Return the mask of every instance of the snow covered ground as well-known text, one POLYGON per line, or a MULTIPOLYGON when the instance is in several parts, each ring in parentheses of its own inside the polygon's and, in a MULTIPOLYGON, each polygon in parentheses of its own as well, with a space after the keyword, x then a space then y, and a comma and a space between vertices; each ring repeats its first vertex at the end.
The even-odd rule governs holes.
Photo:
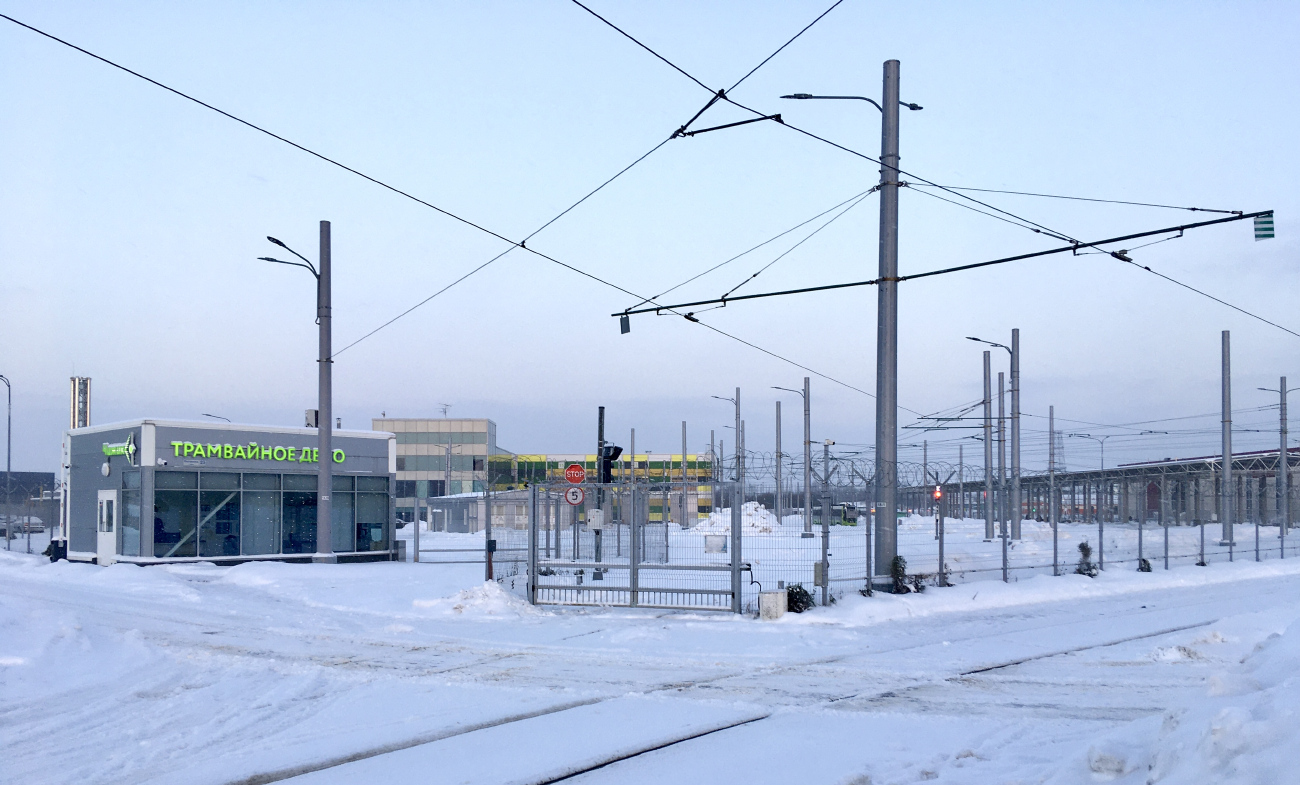
POLYGON ((0 779, 28 783, 548 783, 570 775, 573 783, 958 783, 1275 783, 1300 781, 1293 753, 1299 743, 1300 559, 1224 562, 1137 574, 1131 567, 1098 576, 1027 576, 1016 582, 983 581, 907 596, 844 597, 837 605, 767 623, 746 617, 642 610, 533 608, 482 578, 482 564, 405 564, 94 567, 0 551, 0 779))

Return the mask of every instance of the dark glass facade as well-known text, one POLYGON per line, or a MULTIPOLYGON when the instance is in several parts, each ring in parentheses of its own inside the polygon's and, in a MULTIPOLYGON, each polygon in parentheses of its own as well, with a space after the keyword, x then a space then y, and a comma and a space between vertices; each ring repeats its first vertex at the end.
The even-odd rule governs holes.
MULTIPOLYGON (((155 476, 153 537, 155 558, 191 557, 224 558, 245 556, 310 554, 316 551, 317 475, 157 470, 155 476)), ((387 551, 386 524, 389 506, 389 477, 334 475, 332 495, 332 539, 334 552, 387 551)), ((124 495, 124 505, 130 506, 132 497, 124 495)), ((130 519, 124 514, 124 531, 130 519)))

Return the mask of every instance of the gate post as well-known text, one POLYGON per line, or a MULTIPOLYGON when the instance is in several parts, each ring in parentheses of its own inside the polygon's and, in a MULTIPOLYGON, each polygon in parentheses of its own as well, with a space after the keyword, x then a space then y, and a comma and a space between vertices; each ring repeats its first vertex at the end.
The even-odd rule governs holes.
POLYGON ((527 574, 527 592, 529 604, 536 605, 537 556, 539 511, 538 507, 539 501, 538 487, 533 484, 530 488, 529 505, 528 531, 527 574))
POLYGON ((742 613, 741 580, 741 547, 742 543, 741 508, 743 497, 737 492, 740 488, 733 486, 731 512, 731 577, 732 599, 732 613, 742 613))
MULTIPOLYGON (((635 478, 630 486, 630 504, 628 514, 630 539, 629 548, 629 607, 637 607, 639 598, 639 550, 638 545, 640 541, 637 520, 637 513, 638 505, 635 478)), ((635 455, 633 455, 633 465, 635 468, 635 455)))

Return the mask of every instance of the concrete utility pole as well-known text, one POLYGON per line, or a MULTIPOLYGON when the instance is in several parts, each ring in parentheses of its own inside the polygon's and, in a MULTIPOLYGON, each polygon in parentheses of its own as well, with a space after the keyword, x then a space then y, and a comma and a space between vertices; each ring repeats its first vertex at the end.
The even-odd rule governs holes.
POLYGON ((741 392, 739 386, 735 390, 734 404, 735 408, 735 430, 736 478, 738 489, 740 494, 738 503, 743 513, 743 486, 744 474, 743 457, 744 445, 741 416, 741 392))
POLYGON ((810 377, 804 377, 803 395, 804 413, 804 488, 805 492, 804 511, 804 530, 803 537, 812 537, 811 522, 811 507, 812 501, 811 478, 812 473, 811 448, 810 403, 810 377))
POLYGON ((1021 526, 1022 520, 1020 474, 1020 382, 1019 359, 1019 329, 1013 327, 1011 345, 1011 457, 1011 492, 1010 496, 1011 510, 1011 538, 1017 540, 1021 539, 1021 526))
MULTIPOLYGON (((1280 380, 1280 444, 1278 474, 1278 484, 1279 502, 1281 515, 1279 527, 1280 537, 1284 538, 1289 529, 1290 521, 1289 486, 1287 446, 1287 381, 1284 375, 1280 380)), ((1284 542, 1280 553, 1284 559, 1284 542)))
POLYGON ((875 565, 875 575, 889 575, 892 561, 897 554, 897 338, 898 303, 897 294, 898 256, 899 104, 900 62, 888 59, 883 66, 881 170, 880 191, 880 218, 878 264, 877 389, 875 438, 877 498, 875 565))
POLYGON ((991 541, 995 538, 994 514, 993 457, 991 382, 991 359, 990 352, 986 350, 983 354, 983 395, 984 422, 983 429, 985 479, 984 487, 985 495, 985 541, 991 541))
POLYGON ((319 237, 319 262, 317 314, 319 329, 318 472, 316 552, 311 561, 319 563, 333 563, 337 561, 332 549, 332 423, 332 389, 331 226, 329 221, 321 221, 319 237))
MULTIPOLYGON (((710 478, 715 481, 719 479, 719 475, 717 469, 717 455, 715 449, 716 437, 715 432, 712 428, 710 431, 710 449, 709 453, 710 459, 710 478)), ((635 457, 633 454, 633 473, 635 469, 635 457)))
POLYGON ((775 430, 776 436, 775 459, 775 486, 774 509, 778 524, 782 521, 782 436, 781 413, 781 404, 779 400, 775 404, 775 430))
POLYGON ((1234 516, 1233 503, 1234 504, 1232 462, 1231 431, 1231 384, 1230 361, 1230 331, 1223 330, 1222 337, 1222 457, 1220 507, 1221 531, 1221 545, 1231 545, 1234 541, 1233 520, 1234 516))
POLYGON ((1054 417, 1054 406, 1049 406, 1049 475, 1048 496, 1049 520, 1053 535, 1053 575, 1059 575, 1058 531, 1055 482, 1055 440, 1054 417))
POLYGON ((966 519, 966 511, 964 491, 964 445, 959 444, 958 492, 957 511, 957 518, 966 519))
POLYGON ((1006 429, 1005 406, 1005 375, 999 371, 998 376, 997 448, 997 508, 999 523, 999 536, 1005 539, 1008 533, 1007 528, 1008 518, 1006 506, 1006 429))
POLYGON ((1276 467, 1276 480, 1277 506, 1279 517, 1280 557, 1285 559, 1285 537, 1289 530, 1290 524, 1289 483, 1287 448, 1288 438, 1287 407, 1287 378, 1284 376, 1280 378, 1279 388, 1275 390, 1270 388, 1256 388, 1262 391, 1275 392, 1279 393, 1279 455, 1276 467))
MULTIPOLYGON (((928 440, 923 440, 923 475, 921 483, 922 488, 928 486, 930 482, 928 467, 928 440)), ((922 514, 925 515, 929 513, 929 503, 928 494, 924 494, 921 501, 922 509, 922 514)))
MULTIPOLYGON (((9 512, 12 505, 10 498, 13 494, 13 386, 9 382, 9 377, 0 376, 0 382, 4 382, 5 389, 9 395, 9 406, 5 409, 4 466, 4 500, 5 512, 9 512)), ((1283 395, 1282 402, 1282 421, 1286 423, 1287 399, 1283 395)), ((9 540, 9 531, 13 526, 5 523, 5 541, 9 540)), ((1282 449, 1286 451, 1286 435, 1282 435, 1282 449)), ((9 515, 9 520, 13 521, 13 515, 9 515)), ((1286 377, 1281 382, 1286 385, 1286 377)))

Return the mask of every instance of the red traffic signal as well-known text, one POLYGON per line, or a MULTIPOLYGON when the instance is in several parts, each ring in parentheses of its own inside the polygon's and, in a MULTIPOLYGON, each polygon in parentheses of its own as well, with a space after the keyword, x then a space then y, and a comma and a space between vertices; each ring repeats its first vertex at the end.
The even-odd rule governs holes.
POLYGON ((940 486, 936 486, 934 490, 933 497, 937 500, 942 498, 942 491, 940 486))

